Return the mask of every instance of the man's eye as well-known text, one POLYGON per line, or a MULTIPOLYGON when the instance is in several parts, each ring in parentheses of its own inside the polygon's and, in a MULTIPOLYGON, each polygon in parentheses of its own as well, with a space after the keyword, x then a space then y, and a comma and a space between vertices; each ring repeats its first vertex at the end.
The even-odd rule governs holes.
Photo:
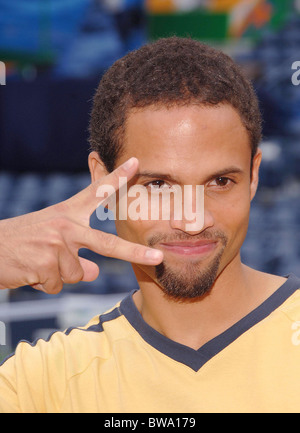
POLYGON ((215 179, 217 185, 220 186, 226 186, 230 181, 231 180, 225 177, 219 177, 215 179))
POLYGON ((232 180, 226 177, 218 177, 208 184, 211 186, 217 186, 222 188, 227 187, 233 182, 232 180))
POLYGON ((170 184, 169 186, 165 181, 161 180, 155 180, 146 184, 146 187, 150 187, 153 190, 161 189, 170 188, 170 184))

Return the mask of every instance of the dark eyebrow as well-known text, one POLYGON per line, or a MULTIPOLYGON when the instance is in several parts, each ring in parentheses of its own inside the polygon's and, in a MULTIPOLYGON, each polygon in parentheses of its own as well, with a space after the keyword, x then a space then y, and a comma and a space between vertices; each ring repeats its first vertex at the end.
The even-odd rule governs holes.
MULTIPOLYGON (((144 177, 151 179, 159 179, 168 181, 172 182, 176 182, 176 178, 168 174, 159 173, 153 172, 140 172, 142 173, 138 173, 134 176, 137 178, 144 177)), ((177 183, 180 183, 178 179, 177 183)))
MULTIPOLYGON (((159 179, 179 184, 182 183, 175 177, 168 174, 156 172, 150 172, 146 171, 144 172, 136 173, 135 178, 138 178, 136 179, 143 177, 151 179, 159 179)), ((216 172, 211 174, 204 182, 205 183, 212 180, 217 178, 220 177, 231 174, 243 174, 244 172, 241 168, 233 166, 231 167, 225 168, 216 172)))
POLYGON ((210 175, 208 179, 206 179, 205 183, 214 179, 225 176, 231 174, 243 174, 244 172, 241 168, 232 166, 234 167, 229 167, 225 169, 221 170, 210 175))

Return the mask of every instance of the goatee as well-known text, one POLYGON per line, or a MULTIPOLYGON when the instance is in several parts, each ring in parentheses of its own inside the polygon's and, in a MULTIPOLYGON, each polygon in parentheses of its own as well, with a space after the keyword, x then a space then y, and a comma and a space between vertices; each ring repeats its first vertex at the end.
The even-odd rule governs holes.
MULTIPOLYGON (((155 267, 156 279, 166 297, 177 302, 193 302, 209 293, 218 275, 219 267, 222 256, 227 243, 227 237, 222 232, 215 232, 213 233, 202 233, 201 236, 193 237, 194 240, 205 239, 211 239, 220 241, 222 245, 221 249, 205 267, 201 263, 201 261, 186 262, 185 266, 178 270, 168 264, 165 260, 160 264, 155 267)), ((156 235, 148 242, 149 246, 153 246, 159 242, 167 242, 171 240, 163 235, 156 235)), ((172 241, 180 240, 183 241, 188 241, 192 239, 185 234, 174 238, 173 236, 172 241)))

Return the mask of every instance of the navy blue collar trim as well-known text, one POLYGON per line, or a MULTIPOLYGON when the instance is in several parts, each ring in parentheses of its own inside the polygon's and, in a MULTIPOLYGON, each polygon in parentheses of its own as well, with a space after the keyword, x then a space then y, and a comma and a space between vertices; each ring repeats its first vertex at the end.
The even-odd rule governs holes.
POLYGON ((204 364, 252 327, 267 317, 290 297, 296 290, 300 288, 300 279, 290 273, 286 282, 280 287, 267 299, 259 306, 231 327, 196 350, 167 338, 148 325, 144 320, 135 305, 132 296, 135 291, 131 292, 127 297, 123 299, 120 305, 120 311, 145 341, 162 353, 178 362, 182 363, 197 372, 204 364))

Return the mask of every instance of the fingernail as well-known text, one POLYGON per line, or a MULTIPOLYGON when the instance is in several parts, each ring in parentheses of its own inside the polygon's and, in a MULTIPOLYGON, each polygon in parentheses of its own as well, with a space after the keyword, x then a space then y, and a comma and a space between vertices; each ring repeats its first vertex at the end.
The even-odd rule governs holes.
POLYGON ((134 164, 134 163, 136 159, 137 158, 132 157, 123 164, 123 168, 127 171, 131 169, 134 164))
POLYGON ((159 259, 161 260, 163 257, 163 253, 159 250, 149 249, 151 250, 147 250, 145 254, 145 257, 152 260, 156 260, 155 261, 159 259))

